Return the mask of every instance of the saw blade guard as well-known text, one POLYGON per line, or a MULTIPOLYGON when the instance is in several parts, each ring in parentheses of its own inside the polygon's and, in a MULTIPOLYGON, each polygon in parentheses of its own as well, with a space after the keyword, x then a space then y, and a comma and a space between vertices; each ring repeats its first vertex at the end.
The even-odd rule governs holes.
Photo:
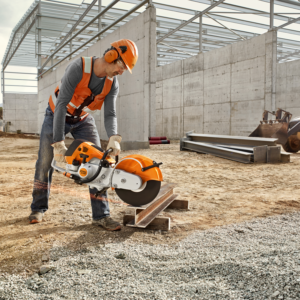
POLYGON ((116 166, 115 169, 118 169, 140 176, 143 182, 144 183, 148 181, 154 180, 157 181, 163 181, 163 178, 162 173, 158 166, 157 166, 147 169, 147 167, 153 166, 155 162, 149 158, 141 155, 135 154, 133 155, 129 155, 121 159, 116 166), (142 170, 145 169, 147 170, 142 170))

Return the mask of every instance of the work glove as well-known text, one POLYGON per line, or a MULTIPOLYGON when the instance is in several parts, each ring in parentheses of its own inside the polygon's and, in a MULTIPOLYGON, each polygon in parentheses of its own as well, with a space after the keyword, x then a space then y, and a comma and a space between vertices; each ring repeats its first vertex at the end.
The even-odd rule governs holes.
POLYGON ((110 148, 113 150, 110 154, 116 156, 120 154, 121 150, 120 144, 122 139, 123 138, 119 135, 114 135, 110 137, 108 142, 107 149, 111 149, 110 148))
POLYGON ((65 145, 64 141, 59 141, 61 142, 57 142, 51 145, 54 149, 54 158, 56 162, 66 162, 65 159, 65 154, 67 150, 66 146, 65 145))

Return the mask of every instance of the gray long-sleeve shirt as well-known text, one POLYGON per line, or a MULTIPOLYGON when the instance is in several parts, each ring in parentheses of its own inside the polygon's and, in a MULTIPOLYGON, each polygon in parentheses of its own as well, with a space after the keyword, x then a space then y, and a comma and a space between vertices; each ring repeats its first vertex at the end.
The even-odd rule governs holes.
MULTIPOLYGON (((76 87, 81 80, 83 72, 82 63, 82 59, 78 58, 69 64, 61 81, 60 89, 55 108, 53 128, 53 143, 64 140, 65 136, 64 130, 65 126, 65 119, 67 111, 67 105, 71 100, 76 87)), ((108 137, 117 134, 116 102, 116 100, 119 90, 119 83, 115 75, 110 92, 105 98, 104 105, 104 121, 105 127, 108 137)), ((94 95, 99 95, 102 91, 106 77, 100 78, 95 75, 93 70, 90 81, 89 86, 88 86, 94 95)), ((96 58, 97 57, 93 57, 93 64, 96 58)))

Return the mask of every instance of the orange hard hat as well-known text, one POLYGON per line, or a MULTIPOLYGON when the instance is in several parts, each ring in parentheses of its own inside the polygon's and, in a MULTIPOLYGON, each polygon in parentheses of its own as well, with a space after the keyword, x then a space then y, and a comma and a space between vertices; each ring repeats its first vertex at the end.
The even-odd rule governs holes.
POLYGON ((136 45, 133 41, 126 39, 121 39, 110 44, 118 51, 118 52, 126 66, 130 73, 132 73, 132 70, 136 63, 138 59, 138 50, 136 45))

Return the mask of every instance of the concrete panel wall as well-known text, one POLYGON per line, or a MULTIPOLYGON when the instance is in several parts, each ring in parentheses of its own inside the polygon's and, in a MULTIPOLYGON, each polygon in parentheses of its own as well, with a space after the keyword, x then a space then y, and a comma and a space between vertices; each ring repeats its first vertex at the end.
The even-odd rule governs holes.
MULTIPOLYGON (((155 92, 156 73, 155 69, 156 63, 156 12, 155 8, 151 7, 144 12, 96 43, 79 55, 82 56, 96 56, 101 57, 106 49, 110 47, 110 43, 120 39, 125 38, 132 40, 137 44, 139 55, 138 61, 133 70, 133 75, 126 71, 122 76, 118 76, 120 91, 117 100, 117 107, 118 129, 123 138, 123 148, 144 148, 149 146, 148 137, 155 134, 155 121, 156 117, 155 108, 155 92)), ((70 59, 57 67, 55 71, 47 73, 39 82, 39 92, 38 96, 39 106, 39 130, 43 121, 43 113, 47 106, 49 96, 61 79, 70 59)), ((101 112, 97 112, 94 116, 101 139, 108 139, 104 125, 103 108, 101 112)), ((72 60, 77 59, 75 56, 72 60)))
POLYGON ((276 73, 274 69, 274 57, 276 58, 275 48, 277 36, 275 32, 269 32, 260 36, 205 53, 201 53, 196 56, 161 67, 156 68, 157 81, 156 86, 156 135, 175 139, 181 138, 187 131, 194 130, 199 133, 242 135, 246 136, 255 129, 259 122, 264 109, 272 110, 273 96, 273 89, 275 85, 276 73))
POLYGON ((38 133, 38 123, 37 119, 38 113, 38 94, 25 94, 5 93, 3 99, 3 123, 10 122, 11 124, 7 129, 11 132, 15 132, 20 129, 24 133, 38 133))
POLYGON ((277 64, 277 71, 276 94, 276 108, 281 108, 288 111, 293 114, 293 117, 300 116, 300 103, 299 99, 300 91, 300 60, 297 60, 289 62, 277 64))

